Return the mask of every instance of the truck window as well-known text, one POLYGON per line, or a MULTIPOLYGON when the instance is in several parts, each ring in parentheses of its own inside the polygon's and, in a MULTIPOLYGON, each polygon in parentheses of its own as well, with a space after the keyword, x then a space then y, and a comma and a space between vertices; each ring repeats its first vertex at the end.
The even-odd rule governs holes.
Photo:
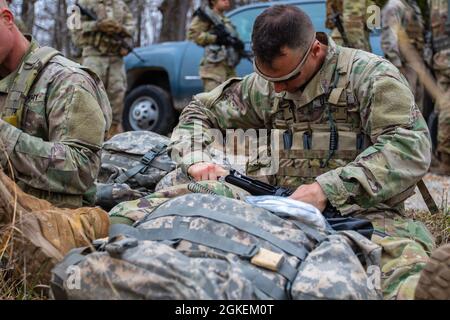
MULTIPOLYGON (((253 27, 254 22, 257 16, 268 7, 258 7, 256 8, 251 8, 238 12, 230 17, 238 32, 240 37, 244 42, 249 43, 251 42, 251 35, 253 27)), ((317 31, 326 31, 324 24, 325 19, 326 9, 325 2, 321 1, 322 2, 317 2, 298 4, 298 6, 303 10, 310 16, 317 31)))

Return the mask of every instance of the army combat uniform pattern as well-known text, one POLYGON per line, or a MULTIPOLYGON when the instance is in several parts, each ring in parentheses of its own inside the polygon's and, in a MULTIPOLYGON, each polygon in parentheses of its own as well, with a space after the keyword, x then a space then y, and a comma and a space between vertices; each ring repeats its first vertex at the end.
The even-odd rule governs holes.
POLYGON ((326 27, 332 30, 331 36, 336 43, 340 45, 344 45, 343 39, 337 27, 331 18, 333 14, 340 13, 341 20, 348 42, 348 46, 352 48, 359 49, 371 52, 371 48, 369 38, 369 30, 367 27, 366 22, 368 18, 367 8, 375 3, 371 1, 365 0, 327 0, 327 12, 326 27))
POLYGON ((425 27, 422 14, 418 5, 415 0, 389 0, 382 10, 382 22, 381 45, 386 57, 398 68, 400 69, 408 81, 415 96, 415 100, 421 111, 423 111, 424 87, 416 72, 406 60, 400 49, 397 28, 403 28, 408 36, 410 43, 420 56, 425 61, 424 51, 425 45, 425 27))
POLYGON ((405 79, 393 65, 384 59, 367 52, 340 47, 324 34, 318 32, 317 37, 323 43, 328 43, 328 52, 322 68, 306 86, 302 92, 276 94, 272 84, 255 74, 251 74, 241 80, 233 79, 210 92, 197 95, 182 113, 179 124, 172 135, 171 156, 186 173, 189 166, 200 161, 210 161, 209 155, 200 151, 191 152, 193 144, 206 146, 212 142, 207 132, 207 128, 234 129, 272 129, 281 133, 290 132, 293 138, 292 148, 279 151, 279 169, 274 183, 292 188, 315 180, 320 184, 330 203, 344 215, 364 216, 373 222, 379 235, 373 239, 384 247, 384 256, 382 265, 383 289, 385 299, 399 298, 413 298, 420 271, 424 266, 434 245, 432 237, 423 224, 402 218, 403 202, 413 191, 415 185, 428 170, 431 159, 431 143, 428 129, 405 79), (338 133, 338 149, 331 153, 329 141, 334 130, 338 133), (193 136, 194 126, 200 126, 204 132, 193 136))
POLYGON ((113 127, 119 126, 122 122, 122 118, 124 105, 124 98, 127 86, 127 82, 123 59, 123 57, 120 52, 124 47, 120 44, 123 40, 131 42, 132 36, 136 27, 135 22, 129 9, 125 2, 121 0, 114 1, 110 0, 80 0, 79 4, 97 16, 97 21, 92 21, 82 15, 81 30, 74 30, 73 37, 74 42, 78 47, 83 48, 82 57, 82 64, 88 67, 98 74, 102 81, 106 89, 111 105, 113 113, 113 127), (107 19, 112 19, 122 26, 124 32, 127 36, 119 34, 113 37, 98 30, 98 22, 107 19))
MULTIPOLYGON (((217 45, 217 35, 212 33, 212 24, 203 20, 199 17, 195 16, 192 21, 187 34, 187 39, 194 42, 200 46, 205 47, 205 54, 200 64, 199 74, 203 82, 204 89, 205 93, 210 91, 230 78, 236 76, 235 67, 237 63, 234 58, 229 56, 230 54, 229 49, 224 46, 217 45)), ((234 27, 231 22, 227 17, 218 15, 211 10, 212 13, 217 15, 227 29, 233 34, 237 34, 234 27)))
POLYGON ((1 113, 0 128, 0 140, 1 144, 0 163, 3 169, 9 171, 11 165, 14 177, 24 191, 39 198, 48 200, 57 206, 66 207, 80 207, 84 204, 93 204, 95 193, 95 182, 100 166, 100 151, 105 132, 109 129, 111 118, 111 109, 101 81, 95 74, 59 55, 53 57, 32 83, 26 83, 20 75, 42 63, 35 55, 39 47, 33 39, 30 48, 19 67, 9 75, 0 80, 0 109, 1 113), (29 88, 19 119, 10 101, 21 97, 26 88, 29 88))
MULTIPOLYGON (((446 29, 446 24, 448 17, 448 1, 444 0, 429 0, 431 30, 432 31, 433 41, 447 41, 447 47, 440 48, 436 45, 434 45, 435 49, 432 66, 437 82, 438 87, 445 93, 448 95, 450 90, 450 47, 448 44, 450 41, 450 35, 446 29)), ((444 104, 436 107, 439 111, 438 149, 438 151, 443 156, 442 161, 446 161, 447 166, 450 170, 450 98, 448 97, 442 100, 444 104)))

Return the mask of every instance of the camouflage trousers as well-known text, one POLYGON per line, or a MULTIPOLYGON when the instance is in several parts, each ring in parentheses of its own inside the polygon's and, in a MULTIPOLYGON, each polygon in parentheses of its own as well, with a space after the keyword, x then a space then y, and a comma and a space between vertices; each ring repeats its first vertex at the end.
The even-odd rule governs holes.
POLYGON ((124 106, 124 99, 127 86, 127 82, 123 58, 114 56, 84 56, 82 64, 89 68, 99 76, 104 85, 111 105, 113 118, 111 119, 114 126, 122 123, 122 119, 124 106))
POLYGON ((370 220, 373 224, 376 231, 371 240, 382 247, 381 276, 381 284, 384 299, 410 300, 414 299, 415 290, 422 270, 428 261, 430 255, 435 246, 433 237, 424 224, 420 222, 405 218, 396 213, 389 211, 377 212, 375 211, 362 214, 360 216, 370 220))
MULTIPOLYGON (((383 211, 369 210, 358 216, 371 220, 374 225, 376 232, 371 240, 382 247, 382 261, 380 266, 381 286, 384 299, 414 299, 415 289, 421 272, 428 260, 430 254, 434 247, 434 239, 423 223, 405 218, 391 211, 383 211)), ((165 176, 156 187, 157 192, 147 197, 134 201, 122 203, 110 212, 111 222, 126 222, 130 224, 143 218, 145 214, 149 214, 158 206, 174 196, 183 195, 190 192, 186 188, 186 183, 191 182, 181 171, 177 170, 165 176)), ((231 189, 229 185, 214 184, 208 183, 209 187, 213 187, 218 194, 240 199, 244 198, 248 193, 236 187, 231 189)))
POLYGON ((213 63, 203 62, 200 67, 199 74, 203 82, 204 92, 208 92, 212 90, 227 80, 231 78, 236 76, 235 70, 229 66, 225 61, 217 63, 213 63))
MULTIPOLYGON (((50 273, 55 264, 62 260, 65 254, 75 248, 90 245, 93 240, 108 236, 109 222, 107 213, 99 208, 86 207, 75 209, 64 209, 58 208, 48 202, 25 193, 9 178, 0 170, 0 225, 1 263, 6 258, 7 268, 12 270, 15 278, 27 280, 30 285, 48 285, 50 278, 50 273)), ((0 268, 0 276, 5 271, 0 268)))

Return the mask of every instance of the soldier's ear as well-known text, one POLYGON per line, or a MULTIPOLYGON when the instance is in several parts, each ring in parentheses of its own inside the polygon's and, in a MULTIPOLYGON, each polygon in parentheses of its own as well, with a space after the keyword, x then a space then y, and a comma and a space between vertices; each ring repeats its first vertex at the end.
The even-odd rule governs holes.
POLYGON ((14 16, 12 12, 7 8, 2 8, 4 9, 0 9, 0 16, 1 20, 5 26, 13 26, 14 24, 14 16))
POLYGON ((311 50, 312 55, 317 56, 318 56, 321 51, 321 46, 320 41, 316 40, 315 41, 311 50))

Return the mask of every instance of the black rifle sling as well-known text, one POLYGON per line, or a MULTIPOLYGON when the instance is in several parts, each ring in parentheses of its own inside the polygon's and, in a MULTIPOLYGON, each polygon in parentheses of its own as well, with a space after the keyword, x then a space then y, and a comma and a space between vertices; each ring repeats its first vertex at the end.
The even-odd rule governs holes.
POLYGON ((139 173, 143 173, 151 166, 154 159, 163 153, 167 149, 167 145, 161 143, 152 148, 148 153, 144 155, 140 162, 142 163, 133 168, 128 170, 115 179, 114 183, 124 183, 135 176, 139 173))

